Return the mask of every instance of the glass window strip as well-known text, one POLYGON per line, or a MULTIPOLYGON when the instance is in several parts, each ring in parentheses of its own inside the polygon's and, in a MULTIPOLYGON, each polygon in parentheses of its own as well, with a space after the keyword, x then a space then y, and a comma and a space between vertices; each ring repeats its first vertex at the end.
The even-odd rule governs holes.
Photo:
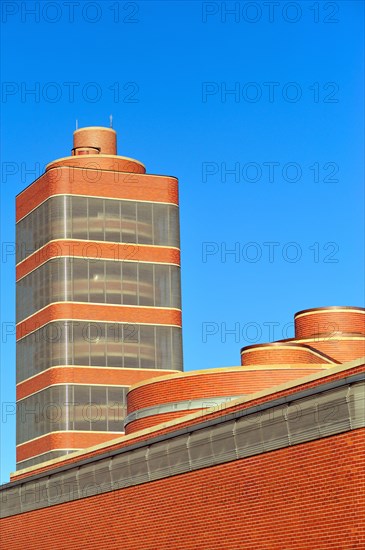
POLYGON ((51 303, 66 301, 107 304, 138 305, 157 307, 181 308, 180 287, 180 267, 172 265, 109 260, 63 257, 58 257, 49 260, 18 281, 16 285, 17 297, 17 323, 28 317, 51 303), (120 276, 117 268, 114 273, 112 266, 120 266, 122 271, 120 276), (118 291, 120 283, 121 279, 121 295, 118 291))
POLYGON ((87 367, 92 366, 118 368, 144 368, 182 370, 182 345, 181 328, 161 326, 131 324, 78 321, 53 321, 35 331, 17 342, 17 384, 52 367, 72 366, 87 367), (91 345, 94 340, 95 346, 91 345))
POLYGON ((160 246, 170 246, 179 248, 179 225, 178 206, 160 203, 150 203, 142 201, 131 201, 71 195, 52 196, 17 223, 17 262, 21 261, 52 240, 72 238, 83 240, 96 240, 108 242, 119 242, 149 244, 160 246), (112 214, 108 214, 113 208, 108 209, 109 204, 118 204, 119 210, 119 220, 112 214))

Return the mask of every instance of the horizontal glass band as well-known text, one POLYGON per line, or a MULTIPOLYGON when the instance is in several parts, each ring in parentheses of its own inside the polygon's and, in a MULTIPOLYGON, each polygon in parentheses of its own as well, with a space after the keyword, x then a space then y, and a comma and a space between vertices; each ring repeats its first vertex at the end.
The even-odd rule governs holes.
POLYGON ((16 224, 17 263, 23 260, 48 242, 57 239, 70 239, 145 244, 160 246, 170 246, 179 248, 180 239, 179 232, 179 215, 177 206, 173 205, 125 200, 107 199, 92 197, 64 195, 51 197, 16 224))
POLYGON ((16 345, 16 362, 17 384, 53 366, 66 365, 157 369, 182 370, 182 332, 180 327, 144 325, 129 323, 115 323, 76 321, 56 321, 47 324, 18 341, 16 345))

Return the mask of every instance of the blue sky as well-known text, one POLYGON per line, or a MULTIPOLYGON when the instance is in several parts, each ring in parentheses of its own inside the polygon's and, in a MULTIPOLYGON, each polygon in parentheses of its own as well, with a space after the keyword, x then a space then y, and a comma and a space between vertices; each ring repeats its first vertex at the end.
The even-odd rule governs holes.
POLYGON ((1 354, 1 482, 15 469, 15 417, 4 413, 15 399, 15 262, 13 252, 15 217, 15 195, 38 176, 47 162, 69 154, 76 118, 81 126, 108 124, 111 112, 118 135, 118 153, 142 160, 148 172, 178 176, 180 185, 184 356, 185 370, 239 365, 241 346, 292 336, 292 314, 301 309, 330 305, 363 305, 364 217, 363 176, 364 123, 363 3, 359 1, 315 2, 191 2, 79 2, 72 6, 63 2, 2 2, 2 64, 1 309, 2 331, 1 354))

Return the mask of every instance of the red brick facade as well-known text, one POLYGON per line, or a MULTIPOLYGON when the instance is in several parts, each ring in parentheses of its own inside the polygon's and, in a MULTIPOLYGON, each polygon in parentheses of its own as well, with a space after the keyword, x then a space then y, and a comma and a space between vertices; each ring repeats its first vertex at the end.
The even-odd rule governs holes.
POLYGON ((169 247, 154 247, 145 245, 114 243, 77 241, 69 239, 65 240, 56 240, 45 245, 16 266, 16 279, 18 280, 50 259, 65 256, 81 257, 81 258, 121 260, 148 261, 156 263, 166 263, 180 265, 180 251, 169 247))
POLYGON ((295 316, 295 330, 296 338, 300 339, 305 338, 319 336, 325 334, 330 335, 334 338, 342 333, 359 334, 365 335, 365 317, 364 312, 361 308, 341 307, 330 307, 328 308, 322 308, 300 311, 295 316))
POLYGON ((100 177, 94 185, 82 174, 87 170, 80 168, 70 168, 66 166, 58 167, 49 170, 18 196, 16 214, 16 221, 20 220, 49 197, 61 194, 79 195, 120 199, 155 201, 173 204, 178 204, 178 184, 175 178, 155 175, 131 174, 124 172, 104 171, 100 168, 100 177))
POLYGON ((247 365, 290 363, 294 364, 307 363, 342 363, 356 359, 365 355, 365 309, 352 307, 325 307, 301 311, 295 314, 295 334, 294 338, 273 343, 248 346, 241 350, 241 365, 247 365))
POLYGON ((94 367, 74 367, 61 366, 59 367, 54 367, 42 372, 31 378, 17 384, 17 399, 21 399, 45 387, 55 384, 95 384, 118 385, 124 385, 129 387, 131 384, 135 384, 149 377, 153 378, 156 376, 166 374, 166 370, 148 369, 142 369, 112 368, 102 367, 98 368, 94 367))
POLYGON ((53 320, 64 319, 89 320, 119 322, 123 321, 129 323, 145 323, 181 326, 181 311, 164 308, 150 308, 109 305, 90 304, 71 302, 51 304, 17 325, 16 330, 17 338, 23 337, 40 327, 53 320))
POLYGON ((1 524, 1 536, 3 548, 49 550, 51 537, 53 550, 127 548, 131 550, 195 550, 199 549, 250 550, 256 549, 265 550, 362 550, 365 546, 365 524, 363 515, 365 495, 354 490, 363 474, 365 463, 364 449, 365 439, 363 429, 352 432, 282 450, 125 489, 4 519, 1 524))

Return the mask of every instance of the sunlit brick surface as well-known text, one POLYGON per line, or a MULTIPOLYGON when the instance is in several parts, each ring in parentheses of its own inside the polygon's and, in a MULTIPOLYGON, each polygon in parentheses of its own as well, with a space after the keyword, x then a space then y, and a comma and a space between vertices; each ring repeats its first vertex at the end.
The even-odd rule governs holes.
POLYGON ((295 337, 298 339, 313 337, 319 337, 322 335, 328 335, 328 337, 334 339, 342 333, 357 334, 365 335, 365 310, 362 308, 349 308, 334 307, 332 308, 320 308, 298 312, 295 316, 295 337))

